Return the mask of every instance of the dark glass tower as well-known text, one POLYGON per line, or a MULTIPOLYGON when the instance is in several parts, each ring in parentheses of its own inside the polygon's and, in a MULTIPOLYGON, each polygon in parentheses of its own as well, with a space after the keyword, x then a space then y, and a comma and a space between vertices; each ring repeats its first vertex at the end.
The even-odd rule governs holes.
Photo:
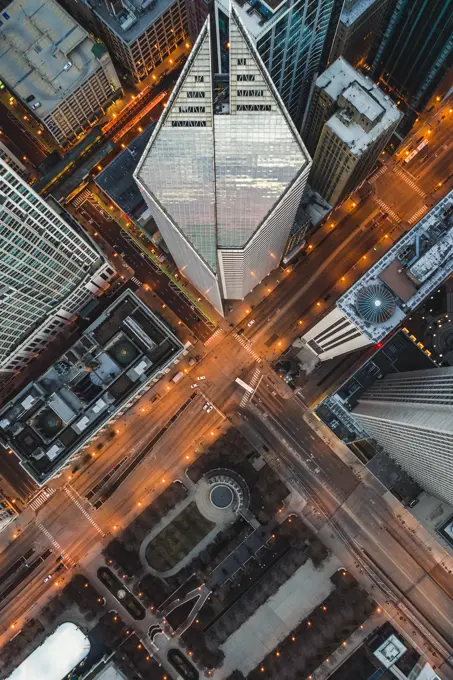
POLYGON ((433 94, 446 73, 453 64, 453 0, 398 0, 389 20, 388 26, 381 41, 375 46, 368 60, 372 66, 372 74, 395 99, 400 100, 405 107, 406 113, 403 125, 405 129, 409 129, 414 120, 433 94))

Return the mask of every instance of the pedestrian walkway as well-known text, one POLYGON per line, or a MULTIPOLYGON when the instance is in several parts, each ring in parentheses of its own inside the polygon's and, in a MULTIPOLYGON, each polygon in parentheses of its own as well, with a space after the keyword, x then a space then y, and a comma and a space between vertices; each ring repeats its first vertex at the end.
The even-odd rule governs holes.
POLYGON ((250 341, 242 335, 238 335, 237 333, 234 333, 233 336, 251 355, 256 361, 260 361, 260 356, 252 349, 252 345, 250 341))
POLYGON ((424 205, 408 220, 409 224, 415 224, 428 210, 428 206, 424 205))
POLYGON ((58 553, 62 555, 66 563, 70 564, 70 566, 74 566, 74 562, 67 552, 63 549, 61 545, 47 529, 46 527, 39 522, 36 522, 36 525, 49 541, 56 549, 58 553))
POLYGON ((216 339, 219 339, 223 336, 223 332, 221 328, 219 328, 204 342, 204 346, 206 347, 213 343, 216 339))
POLYGON ((35 512, 54 494, 56 490, 50 487, 44 487, 33 500, 29 503, 29 507, 33 509, 35 512))
POLYGON ((420 189, 410 174, 401 167, 396 166, 395 171, 403 180, 407 184, 418 194, 423 198, 427 195, 420 189))
POLYGON ((384 165, 376 172, 369 178, 368 182, 372 184, 376 182, 379 177, 387 171, 389 166, 387 165, 388 164, 384 165))
POLYGON ((135 284, 140 287, 142 284, 142 283, 136 276, 132 276, 131 281, 135 284))
POLYGON ((66 485, 64 489, 65 492, 74 504, 75 504, 85 517, 102 537, 105 537, 106 533, 102 530, 79 500, 75 491, 70 485, 66 485))
MULTIPOLYGON (((250 386, 255 389, 256 388, 261 375, 261 370, 258 368, 256 368, 251 380, 250 381, 250 386)), ((240 408, 244 408, 247 404, 249 400, 254 393, 255 392, 250 392, 246 390, 243 395, 240 404, 240 408)))
POLYGON ((91 192, 87 189, 84 189, 83 191, 72 200, 72 204, 77 208, 79 208, 85 201, 89 200, 91 196, 91 192))
POLYGON ((375 197, 376 202, 382 209, 389 216, 398 224, 401 220, 399 216, 383 201, 379 198, 375 197))

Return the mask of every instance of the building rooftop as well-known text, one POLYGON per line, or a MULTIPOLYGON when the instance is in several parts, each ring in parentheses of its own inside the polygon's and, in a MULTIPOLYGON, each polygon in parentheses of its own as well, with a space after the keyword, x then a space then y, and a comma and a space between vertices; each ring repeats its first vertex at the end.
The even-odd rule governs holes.
POLYGON ((371 268, 338 300, 337 305, 352 322, 373 342, 382 341, 399 323, 440 285, 453 271, 453 191, 451 191, 371 268), (367 308, 363 304, 363 298, 368 295, 370 303, 380 302, 393 312, 377 323, 372 323, 364 317, 358 305, 360 299, 362 309, 367 308), (376 291, 382 289, 386 292, 381 299, 376 291))
POLYGON ((348 27, 352 26, 356 21, 360 19, 365 12, 374 4, 376 4, 376 0, 358 0, 349 8, 343 9, 341 16, 341 23, 348 27))
POLYGON ((90 650, 90 642, 81 630, 74 623, 66 622, 57 627, 53 634, 47 637, 41 645, 36 649, 9 675, 8 680, 27 680, 28 678, 52 680, 62 680, 87 656, 90 650))
POLYGON ((37 483, 42 485, 57 473, 82 446, 141 388, 152 380, 156 381, 169 364, 177 362, 185 348, 168 327, 128 289, 93 322, 75 343, 43 374, 35 381, 29 384, 0 411, 0 441, 18 456, 21 464, 37 483))
POLYGON ((206 22, 189 57, 135 172, 137 181, 183 233, 215 273, 217 265, 217 248, 243 248, 258 230, 285 193, 309 167, 311 159, 263 64, 253 47, 236 12, 232 11, 230 21, 231 62, 228 104, 212 101, 215 82, 212 71, 210 25, 206 22), (200 152, 194 156, 194 145, 200 152), (175 186, 184 188, 175 192, 175 186))
POLYGON ((344 58, 339 58, 317 79, 316 86, 324 90, 331 99, 337 103, 338 109, 327 122, 326 126, 345 143, 353 154, 360 155, 386 130, 399 121, 402 115, 396 106, 377 86, 373 81, 356 70, 344 58))
MULTIPOLYGON (((231 4, 234 8, 243 24, 255 41, 270 28, 281 16, 290 4, 289 0, 231 0, 231 4)), ((228 15, 230 11, 230 0, 217 0, 217 4, 221 7, 224 13, 228 15)))
POLYGON ((98 174, 95 180, 99 187, 129 216, 140 216, 147 208, 146 204, 138 187, 133 178, 133 174, 151 136, 156 124, 152 123, 123 151, 113 160, 106 167, 102 172, 98 174))
POLYGON ((98 69, 98 60, 105 52, 105 48, 93 40, 85 30, 63 9, 53 0, 15 0, 1 13, 0 24, 0 58, 2 66, 2 80, 42 119, 73 91, 98 69))
POLYGON ((176 1, 174 0, 128 0, 127 4, 119 0, 111 3, 107 3, 103 0, 86 0, 86 3, 103 22, 128 45, 134 42, 176 1), (107 9, 107 5, 115 9, 116 13, 107 9))

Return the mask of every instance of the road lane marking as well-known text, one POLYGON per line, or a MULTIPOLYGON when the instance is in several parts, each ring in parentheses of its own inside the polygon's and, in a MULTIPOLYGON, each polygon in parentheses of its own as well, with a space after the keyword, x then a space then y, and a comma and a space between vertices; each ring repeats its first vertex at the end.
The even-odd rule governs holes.
POLYGON ((383 201, 380 198, 374 197, 376 202, 383 210, 385 212, 398 224, 401 220, 399 216, 383 201))
POLYGON ((89 513, 83 506, 78 499, 75 492, 69 484, 64 487, 65 494, 66 493, 70 499, 78 508, 86 518, 94 527, 99 534, 103 537, 105 537, 105 533, 94 520, 89 513))
POLYGON ((40 530, 63 557, 65 561, 69 562, 73 566, 74 562, 67 552, 63 549, 61 545, 47 529, 44 525, 39 522, 36 522, 36 525, 40 530))
MULTIPOLYGON (((256 368, 251 380, 250 381, 250 386, 256 390, 260 379, 262 378, 260 369, 256 368)), ((252 393, 245 391, 242 397, 240 404, 240 408, 244 408, 247 404, 249 400, 254 393, 252 393)))
POLYGON ((54 494, 56 490, 50 487, 44 487, 33 500, 29 503, 29 507, 31 507, 35 512, 54 494))
POLYGON ((424 205, 408 220, 409 224, 413 224, 416 222, 427 212, 428 208, 426 205, 424 205))
POLYGON ((233 337, 237 340, 256 361, 259 361, 260 359, 259 355, 252 349, 252 345, 251 342, 242 335, 238 335, 237 333, 233 333, 233 337))

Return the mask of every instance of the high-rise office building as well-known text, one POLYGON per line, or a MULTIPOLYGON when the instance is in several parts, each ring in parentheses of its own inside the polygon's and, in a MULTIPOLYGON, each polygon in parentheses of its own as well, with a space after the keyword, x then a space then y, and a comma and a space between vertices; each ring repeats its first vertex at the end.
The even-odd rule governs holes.
POLYGON ((344 0, 215 0, 215 13, 217 33, 218 70, 226 74, 229 64, 229 19, 230 9, 234 9, 245 27, 289 113, 298 128, 302 129, 309 106, 312 88, 317 77, 327 65, 327 59, 336 31, 337 23, 344 0))
POLYGON ((353 415, 364 429, 427 491, 453 505, 453 367, 446 367, 390 374, 381 380, 377 380, 359 399, 358 405, 353 409, 353 415))
POLYGON ((233 8, 229 27, 230 57, 229 84, 213 75, 210 27, 208 20, 201 33, 135 173, 135 178, 152 212, 161 233, 179 269, 218 310, 222 312, 222 299, 242 299, 280 262, 305 185, 310 166, 310 158, 255 48, 233 8))
POLYGON ((322 361, 327 360, 362 347, 374 344, 378 345, 400 325, 408 314, 419 306, 453 271, 453 191, 451 191, 377 262, 343 295, 338 299, 333 309, 302 336, 302 343, 322 361))
POLYGON ((398 0, 382 39, 378 40, 370 55, 371 73, 406 109, 405 119, 402 124, 405 130, 409 128, 435 91, 444 76, 453 65, 453 0, 398 0))
POLYGON ((70 13, 102 38, 116 61, 136 83, 145 78, 180 46, 186 51, 190 48, 190 39, 194 40, 210 7, 201 0, 60 0, 70 13))
POLYGON ((71 226, 21 179, 4 161, 0 159, 0 342, 0 373, 10 374, 20 369, 62 329, 86 303, 105 289, 115 272, 85 237, 71 226))
POLYGON ((329 62, 332 63, 341 56, 354 66, 358 66, 365 60, 372 45, 377 36, 382 35, 386 25, 385 21, 389 8, 395 4, 396 0, 345 0, 329 57, 329 62))
POLYGON ((402 115, 394 103, 368 78, 357 71, 344 58, 339 58, 317 79, 310 114, 310 123, 306 133, 307 147, 313 156, 313 166, 309 181, 311 188, 316 191, 329 203, 334 206, 348 196, 369 174, 397 126, 402 115))
POLYGON ((121 94, 121 85, 111 60, 104 46, 96 41, 63 9, 53 0, 15 0, 1 13, 0 26, 0 55, 2 79, 14 93, 48 129, 59 144, 66 145, 72 142, 104 114, 106 107, 121 94))

